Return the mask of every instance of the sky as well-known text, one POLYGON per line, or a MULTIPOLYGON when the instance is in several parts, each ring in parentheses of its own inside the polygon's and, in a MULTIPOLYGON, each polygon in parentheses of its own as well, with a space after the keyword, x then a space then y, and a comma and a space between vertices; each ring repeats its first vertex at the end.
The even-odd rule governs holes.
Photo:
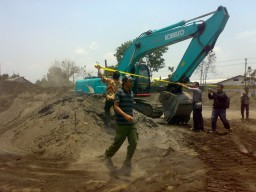
MULTIPOLYGON (((56 60, 61 61, 68 59, 73 61, 80 67, 86 66, 87 72, 96 75, 98 71, 93 67, 96 62, 103 66, 106 59, 109 65, 117 65, 114 55, 117 47, 126 41, 134 39, 144 32, 150 30, 157 30, 176 23, 183 20, 188 20, 216 10, 221 5, 227 8, 230 17, 225 28, 219 37, 214 49, 217 59, 215 64, 216 68, 215 74, 209 74, 209 78, 230 78, 237 75, 243 75, 245 71, 245 58, 247 58, 247 65, 256 70, 256 25, 255 21, 256 15, 256 0, 217 0, 213 1, 201 0, 160 0, 156 1, 142 0, 39 0, 0 0, 0 58, 1 74, 18 74, 33 82, 41 78, 47 74, 49 68, 56 60)), ((186 50, 189 41, 185 41, 169 46, 168 52, 164 54, 166 67, 158 71, 153 73, 153 77, 165 77, 170 73, 167 69, 168 66, 177 66, 186 50)), ((190 79, 197 79, 200 74, 194 73, 190 79)))

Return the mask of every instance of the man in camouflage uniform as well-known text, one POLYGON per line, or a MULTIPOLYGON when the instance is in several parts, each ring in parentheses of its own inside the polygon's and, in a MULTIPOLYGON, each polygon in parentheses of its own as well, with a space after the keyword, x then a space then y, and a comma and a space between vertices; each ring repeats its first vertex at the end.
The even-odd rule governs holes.
POLYGON ((115 92, 121 87, 121 81, 119 80, 120 74, 118 71, 113 72, 113 79, 105 77, 103 75, 100 70, 100 66, 98 64, 96 67, 98 70, 98 74, 102 80, 102 82, 105 82, 106 84, 106 99, 104 108, 105 112, 105 124, 108 125, 109 125, 111 119, 110 118, 110 110, 112 106, 113 108, 115 96, 115 92))

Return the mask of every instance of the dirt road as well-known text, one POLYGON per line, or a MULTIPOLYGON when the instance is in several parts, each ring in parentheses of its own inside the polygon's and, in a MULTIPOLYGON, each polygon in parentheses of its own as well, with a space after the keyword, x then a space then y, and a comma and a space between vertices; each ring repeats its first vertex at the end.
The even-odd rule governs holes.
MULTIPOLYGON (((77 99, 68 95, 58 99, 59 94, 40 91, 33 92, 29 91, 18 93, 0 114, 0 192, 13 191, 32 192, 54 192, 115 191, 147 191, 151 192, 162 191, 228 191, 247 192, 256 191, 256 139, 256 108, 252 104, 251 113, 251 120, 241 121, 238 106, 233 103, 234 107, 228 110, 228 115, 233 131, 231 135, 226 133, 221 123, 218 120, 218 134, 212 134, 205 132, 195 133, 190 130, 190 125, 176 126, 156 123, 157 121, 136 113, 137 124, 139 133, 139 140, 138 147, 133 160, 132 176, 121 176, 111 169, 107 168, 101 156, 106 148, 111 142, 114 135, 114 129, 104 127, 102 116, 103 98, 90 96, 77 99)), ((120 168, 125 157, 127 144, 126 142, 112 159, 116 167, 120 168)), ((206 104, 203 115, 206 130, 210 130, 210 121, 211 107, 206 104)), ((0 98, 7 98, 2 94, 0 98)), ((238 102, 234 98, 232 102, 238 102)))

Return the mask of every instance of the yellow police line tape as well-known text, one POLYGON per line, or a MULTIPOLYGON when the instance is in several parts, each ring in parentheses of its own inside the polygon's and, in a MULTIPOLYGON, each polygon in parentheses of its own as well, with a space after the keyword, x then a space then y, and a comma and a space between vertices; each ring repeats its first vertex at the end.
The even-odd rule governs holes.
MULTIPOLYGON (((134 74, 122 71, 119 71, 120 73, 123 74, 129 75, 133 76, 140 77, 148 79, 150 79, 150 77, 147 77, 142 75, 134 74)), ((164 80, 162 80, 154 78, 153 81, 161 82, 169 84, 173 84, 184 85, 181 83, 177 82, 177 83, 164 80)), ((112 72, 118 71, 118 70, 115 69, 102 67, 98 64, 95 64, 96 69, 97 68, 100 67, 100 69, 107 71, 112 72)), ((207 85, 210 86, 216 86, 214 85, 207 85)))
MULTIPOLYGON (((142 75, 134 74, 122 71, 119 71, 122 75, 123 74, 129 75, 133 76, 138 77, 149 79, 151 78, 149 77, 147 77, 142 75)), ((96 64, 95 63, 95 67, 98 68, 99 65, 100 69, 107 71, 112 72, 118 71, 119 70, 117 70, 110 68, 101 67, 100 65, 96 64)), ((164 80, 160 80, 155 78, 156 79, 152 79, 155 81, 164 82, 164 83, 173 84, 179 84, 177 83, 176 83, 164 80)))

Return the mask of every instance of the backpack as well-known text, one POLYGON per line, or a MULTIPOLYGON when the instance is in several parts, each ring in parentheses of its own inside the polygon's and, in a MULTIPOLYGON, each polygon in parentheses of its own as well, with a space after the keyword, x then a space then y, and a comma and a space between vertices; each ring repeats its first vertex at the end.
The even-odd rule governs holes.
POLYGON ((230 104, 230 97, 227 96, 226 100, 226 104, 225 107, 228 108, 229 108, 230 104))

